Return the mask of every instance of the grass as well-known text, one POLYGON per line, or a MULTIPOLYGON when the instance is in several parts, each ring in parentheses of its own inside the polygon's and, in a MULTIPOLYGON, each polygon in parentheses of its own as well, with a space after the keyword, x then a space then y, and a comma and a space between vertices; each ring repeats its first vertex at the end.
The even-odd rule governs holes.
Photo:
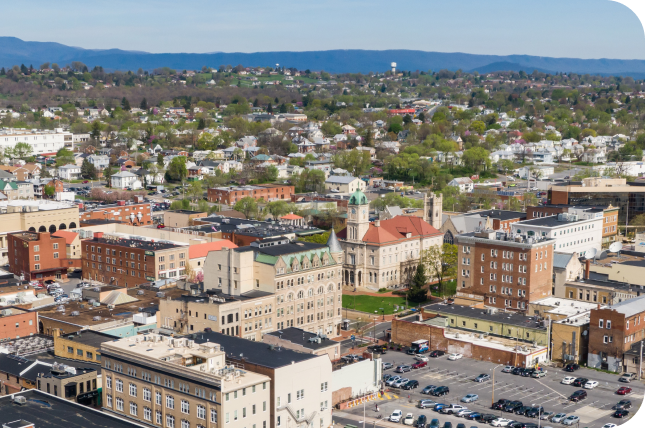
MULTIPOLYGON (((444 279, 445 289, 445 296, 454 296, 456 293, 457 285, 457 281, 455 280, 445 281, 444 279)), ((439 292, 439 288, 438 290, 439 285, 437 284, 431 284, 430 287, 433 296, 438 297, 442 297, 439 292)))
MULTIPOLYGON (((343 308, 353 309, 371 314, 383 314, 383 312, 379 309, 383 307, 385 315, 390 314, 403 312, 402 311, 401 307, 406 305, 406 301, 405 297, 387 297, 363 295, 343 295, 343 308), (400 308, 395 312, 395 306, 400 308)), ((408 307, 417 305, 410 301, 408 307)))

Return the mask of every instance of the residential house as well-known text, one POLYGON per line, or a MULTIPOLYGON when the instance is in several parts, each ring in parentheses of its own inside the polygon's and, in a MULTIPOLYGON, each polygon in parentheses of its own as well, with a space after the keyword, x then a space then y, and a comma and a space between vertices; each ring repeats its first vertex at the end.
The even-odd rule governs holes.
POLYGON ((131 172, 127 171, 121 171, 116 174, 113 174, 110 178, 111 186, 112 188, 123 189, 131 188, 132 189, 138 189, 142 187, 142 184, 137 175, 131 172))
POLYGON ((454 179, 448 183, 449 186, 453 186, 459 188, 459 193, 468 193, 472 192, 474 188, 474 184, 471 178, 465 177, 460 177, 454 179))
POLYGON ((70 165, 65 165, 58 168, 59 177, 64 180, 74 180, 79 178, 81 173, 81 167, 76 165, 68 164, 70 165))

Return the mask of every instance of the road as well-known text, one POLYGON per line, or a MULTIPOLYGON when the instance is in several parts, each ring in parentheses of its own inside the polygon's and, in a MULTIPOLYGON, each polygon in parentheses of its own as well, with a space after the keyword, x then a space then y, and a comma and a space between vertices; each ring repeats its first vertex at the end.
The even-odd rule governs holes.
MULTIPOLYGON (((473 380, 478 374, 495 374, 494 401, 503 398, 522 401, 526 405, 543 405, 546 411, 560 412, 577 415, 581 418, 580 427, 595 426, 600 427, 606 423, 621 423, 625 420, 617 420, 611 416, 613 412, 612 407, 623 398, 630 399, 635 406, 630 416, 641 406, 645 389, 643 384, 635 381, 630 384, 619 383, 617 375, 605 373, 583 368, 577 371, 573 375, 599 381, 599 386, 592 390, 587 390, 588 398, 579 403, 573 403, 567 400, 570 394, 582 388, 560 384, 563 378, 572 374, 564 372, 560 369, 547 367, 548 374, 545 378, 536 379, 501 373, 502 367, 496 367, 495 363, 464 358, 456 361, 450 361, 445 356, 438 358, 431 358, 427 367, 405 373, 405 377, 418 380, 421 386, 412 392, 399 390, 392 388, 378 402, 381 414, 385 418, 396 409, 402 410, 404 414, 409 412, 415 415, 424 414, 430 419, 437 418, 442 422, 464 423, 468 426, 477 424, 460 418, 440 414, 428 409, 422 411, 414 406, 421 399, 430 399, 447 404, 456 403, 467 394, 479 394, 479 401, 464 405, 472 410, 497 415, 513 420, 537 422, 537 420, 498 411, 492 411, 490 407, 493 400, 493 381, 478 383, 473 380), (447 386, 451 389, 449 395, 441 398, 423 395, 419 392, 427 385, 447 386), (634 391, 626 396, 620 396, 614 393, 621 386, 629 385, 634 391)), ((383 361, 393 363, 395 367, 400 364, 410 364, 414 361, 413 357, 400 352, 390 351, 383 357, 383 361)), ((342 412, 337 412, 339 417, 344 413, 351 417, 362 416, 362 408, 355 408, 342 412)), ((369 407, 368 414, 372 418, 376 416, 375 408, 369 407)), ((542 420, 542 425, 551 425, 554 423, 542 420)), ((385 373, 392 373, 391 369, 385 373)))

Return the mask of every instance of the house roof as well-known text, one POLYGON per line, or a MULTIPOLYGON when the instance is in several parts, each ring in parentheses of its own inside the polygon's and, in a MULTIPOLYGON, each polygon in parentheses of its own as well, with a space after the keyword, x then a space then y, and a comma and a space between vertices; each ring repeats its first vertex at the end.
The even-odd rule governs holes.
POLYGON ((627 317, 644 312, 645 312, 645 296, 642 296, 630 299, 629 299, 613 305, 607 307, 607 309, 613 310, 619 313, 623 314, 627 317))
POLYGON ((189 248, 189 259, 201 258, 207 256, 208 252, 213 251, 218 251, 223 248, 227 248, 231 249, 238 248, 237 245, 228 240, 219 240, 219 241, 204 243, 203 244, 191 245, 189 248))
POLYGON ((358 189, 350 196, 348 204, 351 205, 365 205, 369 203, 369 202, 366 196, 361 190, 358 189))
POLYGON ((348 184, 358 179, 357 177, 349 176, 345 176, 331 175, 326 181, 326 183, 331 183, 348 184))
POLYGON ((329 248, 330 252, 333 253, 343 252, 342 248, 335 232, 333 228, 332 228, 328 239, 326 244, 329 248))
POLYGON ((78 233, 61 230, 58 231, 52 234, 52 236, 57 237, 65 238, 66 243, 67 245, 71 245, 76 238, 78 237, 78 233))
POLYGON ((287 220, 299 220, 304 218, 298 215, 291 213, 284 216, 280 217, 280 219, 287 220))
POLYGON ((371 223, 368 230, 363 237, 363 242, 378 244, 391 243, 408 239, 413 238, 433 236, 443 234, 441 232, 423 220, 422 218, 409 216, 397 216, 391 219, 379 221, 379 227, 375 223, 371 223), (410 238, 406 238, 408 233, 411 234, 410 238))
POLYGON ((553 268, 566 269, 566 265, 567 266, 574 255, 574 253, 568 253, 554 252, 553 263, 553 268))

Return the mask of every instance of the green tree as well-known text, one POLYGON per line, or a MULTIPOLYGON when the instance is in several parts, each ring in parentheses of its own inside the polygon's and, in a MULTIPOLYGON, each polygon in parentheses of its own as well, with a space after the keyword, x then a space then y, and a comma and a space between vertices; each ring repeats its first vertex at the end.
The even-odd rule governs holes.
POLYGON ((336 135, 342 133, 342 129, 340 125, 336 122, 330 120, 326 122, 321 126, 321 130, 325 136, 331 136, 336 135))
POLYGON ((180 181, 184 180, 187 176, 186 157, 182 156, 177 156, 173 158, 168 166, 166 173, 167 178, 174 181, 180 181))
POLYGON ((237 201, 233 208, 233 209, 242 213, 248 218, 253 218, 257 216, 259 209, 257 202, 254 198, 250 197, 245 197, 238 201, 237 201))
POLYGON ((268 203, 265 207, 265 211, 271 214, 271 215, 274 220, 279 218, 289 213, 290 209, 289 205, 286 201, 280 200, 272 201, 268 203))
POLYGON ((202 181, 198 180, 196 180, 191 182, 189 186, 188 185, 187 193, 192 201, 194 202, 202 198, 204 190, 203 191, 203 186, 202 181))
POLYGON ((83 160, 81 167, 81 177, 82 177, 89 180, 95 180, 97 177, 97 171, 94 165, 90 162, 86 159, 83 160))
POLYGON ((100 122, 98 120, 94 120, 92 123, 91 130, 90 134, 92 139, 96 141, 99 141, 101 136, 101 131, 102 131, 100 122))
POLYGON ((46 185, 44 188, 45 195, 50 198, 54 196, 55 194, 55 187, 50 185, 46 185))
POLYGON ((164 166, 164 157, 162 153, 159 153, 157 156, 157 166, 161 168, 165 167, 164 166))
POLYGON ((62 166, 70 164, 73 164, 75 161, 73 152, 65 148, 62 148, 57 152, 56 157, 56 166, 62 166))
POLYGON ((417 303, 423 302, 427 300, 427 278, 425 270, 425 267, 423 263, 419 263, 417 266, 416 272, 412 280, 409 288, 407 292, 407 296, 410 301, 417 303))
POLYGON ((31 156, 32 156, 33 150, 32 146, 30 144, 23 142, 17 142, 13 149, 13 156, 16 158, 22 159, 23 160, 31 156))
POLYGON ((121 101, 121 105, 123 110, 128 111, 131 109, 130 104, 126 97, 123 97, 121 101))
POLYGON ((463 163, 476 171, 480 171, 484 167, 490 166, 491 161, 490 160, 488 151, 482 147, 472 147, 472 148, 465 150, 462 159, 463 163))
POLYGON ((428 267, 428 273, 433 277, 437 278, 438 282, 439 293, 442 297, 445 296, 445 279, 449 277, 454 277, 457 271, 458 257, 458 249, 456 245, 445 243, 441 246, 437 245, 431 247, 423 252, 422 257, 422 263, 428 267))
POLYGON ((481 135, 486 131, 486 124, 482 121, 477 120, 477 121, 472 122, 471 126, 470 127, 471 130, 476 132, 481 135))
POLYGON ((350 150, 352 151, 341 152, 332 157, 332 161, 335 167, 345 169, 353 176, 357 177, 367 172, 371 166, 371 161, 369 152, 356 150, 350 150))
POLYGON ((514 162, 508 159, 504 159, 499 162, 499 166, 500 168, 507 176, 509 172, 514 170, 515 167, 514 162))

